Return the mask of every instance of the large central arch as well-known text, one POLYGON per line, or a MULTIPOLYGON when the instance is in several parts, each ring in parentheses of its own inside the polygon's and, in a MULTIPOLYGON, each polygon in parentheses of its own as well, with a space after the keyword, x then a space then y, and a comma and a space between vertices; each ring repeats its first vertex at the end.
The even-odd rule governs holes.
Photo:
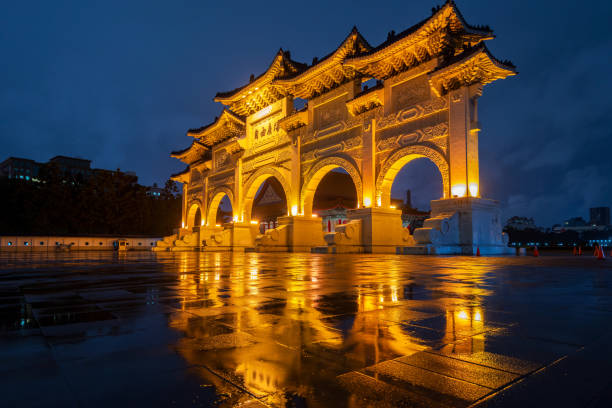
POLYGON ((305 178, 300 196, 300 205, 305 216, 311 216, 315 192, 322 178, 330 171, 339 167, 345 170, 350 176, 354 183, 357 194, 357 206, 360 207, 362 202, 363 190, 361 175, 356 166, 350 161, 342 157, 333 156, 323 159, 314 165, 305 178))
POLYGON ((398 173, 404 165, 413 160, 419 158, 427 158, 433 162, 437 167, 442 177, 443 191, 443 198, 449 197, 450 193, 450 183, 449 166, 445 157, 437 151, 429 147, 417 145, 418 146, 410 146, 402 148, 391 154, 380 169, 376 182, 376 195, 377 205, 383 207, 389 207, 391 195, 391 188, 398 173))
POLYGON ((254 172, 249 178, 245 184, 245 195, 242 212, 245 222, 250 222, 253 208, 253 202, 257 194, 258 189, 265 180, 273 176, 277 181, 278 180, 282 187, 287 201, 287 208, 289 208, 289 201, 292 196, 290 186, 285 176, 278 170, 272 167, 263 167, 254 172))
POLYGON ((220 203, 224 196, 227 195, 230 201, 234 215, 236 214, 234 198, 233 192, 230 188, 223 186, 215 189, 212 194, 207 207, 208 209, 206 220, 206 226, 215 226, 217 213, 220 203))

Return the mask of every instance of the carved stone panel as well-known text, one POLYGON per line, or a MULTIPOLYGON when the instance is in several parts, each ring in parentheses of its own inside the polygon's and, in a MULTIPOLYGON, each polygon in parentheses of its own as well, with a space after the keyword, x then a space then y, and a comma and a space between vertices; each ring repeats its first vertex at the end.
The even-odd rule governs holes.
POLYGON ((323 129, 340 121, 347 116, 347 110, 344 95, 341 96, 314 108, 314 129, 323 129))
POLYGON ((426 75, 423 75, 416 78, 403 82, 392 87, 391 91, 392 111, 397 111, 424 101, 430 99, 430 86, 426 75))
POLYGON ((377 133, 376 143, 377 151, 383 151, 412 144, 429 142, 437 145, 445 155, 447 152, 447 143, 449 130, 448 125, 448 120, 446 110, 415 121, 407 122, 398 126, 389 127, 377 133))

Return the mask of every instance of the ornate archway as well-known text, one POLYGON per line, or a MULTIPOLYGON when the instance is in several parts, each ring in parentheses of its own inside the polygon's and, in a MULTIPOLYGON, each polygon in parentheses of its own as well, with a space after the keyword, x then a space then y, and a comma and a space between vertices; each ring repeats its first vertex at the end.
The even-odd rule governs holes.
POLYGON ((380 169, 376 182, 376 197, 377 205, 383 207, 388 207, 390 204, 391 188, 398 173, 406 164, 415 159, 420 158, 427 158, 433 162, 440 172, 442 178, 443 192, 443 198, 449 197, 450 191, 450 178, 448 161, 442 154, 432 148, 420 145, 412 145, 400 149, 391 154, 380 169))
POLYGON ((330 171, 339 167, 347 171, 354 183, 357 194, 357 206, 361 206, 363 194, 363 189, 361 175, 356 166, 350 161, 342 157, 335 156, 325 158, 315 164, 305 178, 300 195, 300 206, 304 215, 309 216, 312 214, 312 207, 316 190, 322 178, 330 171))
MULTIPOLYGON (((444 200, 432 200, 431 219, 453 213, 476 211, 481 226, 461 233, 461 243, 453 237, 453 245, 463 251, 474 243, 497 245, 501 243, 496 204, 481 197, 478 146, 480 123, 478 119, 478 100, 485 85, 516 73, 513 65, 494 58, 484 44, 492 35, 488 28, 476 29, 466 23, 453 2, 447 2, 406 36, 393 36, 373 49, 355 28, 324 63, 305 65, 292 60, 288 52, 280 50, 266 71, 232 91, 216 93, 215 100, 226 107, 212 123, 186 132, 193 139, 190 146, 171 155, 189 166, 171 177, 183 184, 183 219, 194 223, 190 214, 192 199, 199 198, 206 212, 205 223, 213 228, 221 199, 228 194, 234 218, 230 246, 238 248, 255 247, 266 241, 254 234, 255 227, 250 224, 257 190, 264 180, 272 176, 282 185, 273 187, 280 196, 281 186, 286 197, 289 216, 282 217, 280 247, 301 251, 322 245, 321 220, 311 218, 315 193, 324 176, 336 168, 345 169, 355 186, 358 210, 345 213, 355 226, 362 220, 369 226, 362 231, 361 249, 367 251, 396 251, 395 244, 403 244, 400 210, 390 208, 391 187, 400 169, 411 160, 423 157, 434 163, 441 175, 444 200), (369 79, 378 79, 375 87, 362 86, 369 79), (297 110, 294 102, 298 98, 308 102, 297 110), (486 242, 479 231, 489 231, 492 238, 486 242), (392 233, 390 224, 401 225, 392 233), (446 33, 441 43, 438 33, 446 33)), ((439 240, 432 231, 431 242, 439 240)), ((332 189, 330 196, 340 194, 332 189)))
POLYGON ((186 223, 185 227, 190 229, 194 227, 194 226, 199 226, 203 225, 203 214, 201 202, 198 200, 194 200, 190 202, 188 209, 186 223), (200 218, 201 222, 197 225, 196 224, 196 217, 199 210, 200 218))
POLYGON ((235 204, 233 192, 230 188, 226 186, 222 186, 217 188, 211 192, 209 201, 207 206, 208 210, 206 220, 206 226, 214 226, 216 223, 216 219, 217 213, 220 203, 224 196, 228 196, 230 203, 232 207, 232 211, 236 214, 235 204))
POLYGON ((254 172, 249 178, 245 184, 244 195, 244 201, 242 207, 242 213, 245 222, 250 222, 252 213, 253 202, 260 186, 267 178, 274 177, 280 183, 283 189, 285 196, 287 208, 289 209, 289 201, 292 196, 291 188, 285 176, 277 169, 273 167, 263 167, 254 172))

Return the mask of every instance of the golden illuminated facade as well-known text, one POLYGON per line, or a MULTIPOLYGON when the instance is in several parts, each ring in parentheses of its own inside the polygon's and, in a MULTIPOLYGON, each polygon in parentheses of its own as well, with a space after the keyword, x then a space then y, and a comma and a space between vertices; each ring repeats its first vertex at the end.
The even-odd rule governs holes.
POLYGON ((354 28, 335 51, 310 65, 294 62, 289 52, 280 50, 266 71, 238 89, 217 94, 214 100, 227 107, 212 124, 186 132, 193 138, 192 146, 171 155, 189 165, 184 171, 172 177, 183 184, 183 224, 178 237, 169 237, 158 248, 211 248, 240 249, 254 246, 262 250, 307 250, 320 246, 334 252, 471 253, 478 247, 485 252, 505 252, 496 202, 482 198, 479 186, 478 133, 480 129, 476 105, 485 84, 516 74, 513 64, 495 59, 484 44, 495 37, 489 28, 469 26, 451 0, 425 20, 399 34, 390 33, 387 41, 373 48, 354 28), (432 218, 413 236, 401 228, 401 215, 390 204, 391 187, 398 172, 409 161, 422 157, 430 159, 439 169, 443 183, 443 197, 432 202, 432 218), (325 174, 339 166, 349 174, 357 191, 358 209, 349 211, 347 224, 324 238, 320 221, 312 216, 312 205, 316 188, 325 174), (275 177, 282 186, 287 200, 288 215, 279 219, 279 227, 260 236, 251 215, 254 198, 261 184, 269 177, 275 177), (223 196, 228 196, 232 206, 234 223, 217 226, 216 214, 223 196), (293 108, 296 97, 308 101, 302 109, 293 108), (364 83, 372 80, 377 84, 367 87, 364 83))

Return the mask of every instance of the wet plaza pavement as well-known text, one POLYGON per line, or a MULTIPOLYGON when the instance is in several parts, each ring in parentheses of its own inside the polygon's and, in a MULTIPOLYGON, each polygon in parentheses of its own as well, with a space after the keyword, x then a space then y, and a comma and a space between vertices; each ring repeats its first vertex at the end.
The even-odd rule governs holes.
POLYGON ((0 253, 0 386, 2 407, 180 406, 319 407, 413 406, 417 407, 612 406, 612 262, 586 257, 561 256, 488 258, 373 255, 186 253, 144 253, 77 252, 71 253, 0 253))

